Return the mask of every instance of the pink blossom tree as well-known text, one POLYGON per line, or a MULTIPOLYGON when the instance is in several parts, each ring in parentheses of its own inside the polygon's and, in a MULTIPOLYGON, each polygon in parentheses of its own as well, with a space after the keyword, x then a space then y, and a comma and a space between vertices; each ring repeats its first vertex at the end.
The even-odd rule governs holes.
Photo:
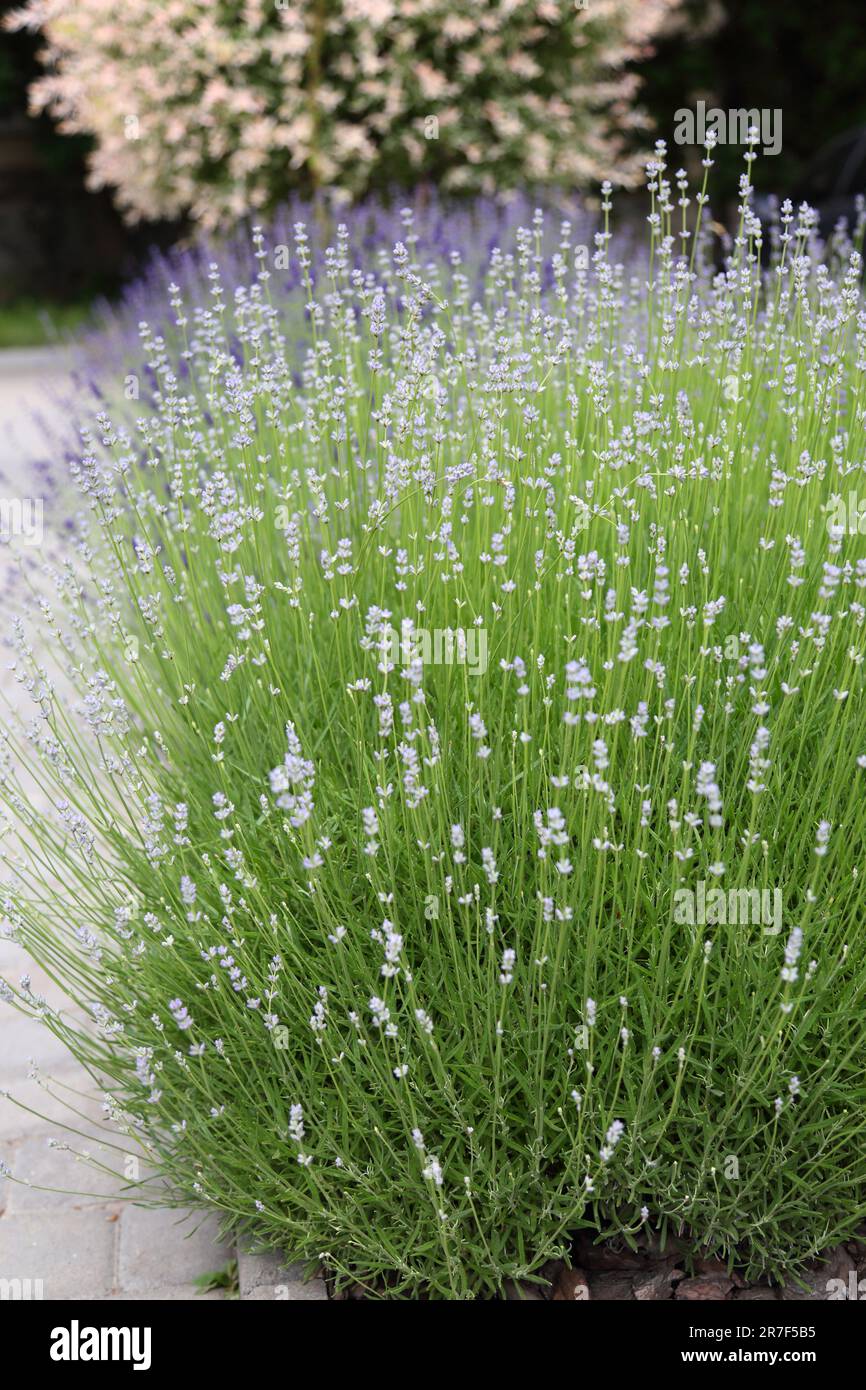
POLYGON ((671 20, 680 0, 476 0, 470 5, 438 0, 160 0, 30 0, 7 20, 11 26, 42 30, 46 73, 32 86, 32 108, 54 115, 63 131, 91 135, 90 184, 114 187, 120 206, 131 220, 188 215, 210 228, 272 205, 293 188, 309 191, 327 185, 350 197, 377 186, 432 180, 445 189, 490 191, 524 182, 582 185, 602 177, 630 183, 642 165, 632 137, 646 122, 635 102, 640 80, 628 65, 649 55, 653 37, 671 20))

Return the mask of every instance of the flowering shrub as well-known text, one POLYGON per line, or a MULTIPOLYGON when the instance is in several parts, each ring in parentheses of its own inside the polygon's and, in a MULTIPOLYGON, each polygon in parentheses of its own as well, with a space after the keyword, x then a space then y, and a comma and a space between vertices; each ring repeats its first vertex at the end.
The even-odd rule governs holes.
POLYGON ((375 184, 409 184, 425 176, 448 188, 496 190, 528 180, 586 184, 617 166, 626 182, 639 170, 627 138, 645 122, 633 103, 640 81, 626 65, 649 54, 651 39, 670 18, 679 0, 595 0, 583 9, 572 0, 480 0, 469 12, 447 0, 277 0, 246 0, 242 6, 175 0, 171 5, 131 0, 121 10, 109 0, 30 0, 10 22, 43 30, 49 69, 32 87, 33 105, 56 116, 63 130, 94 136, 90 184, 115 187, 124 212, 134 219, 191 215, 208 227, 275 204, 288 190, 334 184, 354 195, 375 184))
POLYGON ((300 349, 272 304, 278 258, 259 232, 255 282, 225 289, 214 266, 209 303, 172 298, 172 333, 141 332, 155 387, 130 430, 101 414, 73 471, 85 504, 75 545, 34 614, 81 702, 60 695, 22 620, 14 631, 17 670, 35 710, 3 740, 2 791, 22 854, 5 906, 9 928, 89 1012, 93 1026, 77 1026, 10 981, 5 999, 45 1020, 106 1084, 106 1112, 169 1185, 133 1193, 215 1209, 276 1247, 394 1296, 477 1297, 539 1269, 583 1222, 637 1239, 646 1224, 778 1276, 855 1229, 866 1207, 860 1018, 866 963, 860 866, 864 851, 866 550, 856 525, 841 524, 834 495, 863 487, 865 327, 860 253, 844 231, 822 253, 808 208, 761 229, 744 178, 739 226, 723 270, 712 270, 704 231, 687 234, 685 179, 672 189, 661 148, 651 167, 650 265, 635 272, 610 258, 610 189, 587 270, 567 223, 550 230, 538 216, 510 252, 492 252, 482 293, 471 297, 460 256, 422 276, 411 232, 372 266, 357 260, 341 228, 314 279, 308 230, 298 224, 291 253, 308 328, 300 349), (28 799, 18 767, 52 791, 53 815, 28 799))

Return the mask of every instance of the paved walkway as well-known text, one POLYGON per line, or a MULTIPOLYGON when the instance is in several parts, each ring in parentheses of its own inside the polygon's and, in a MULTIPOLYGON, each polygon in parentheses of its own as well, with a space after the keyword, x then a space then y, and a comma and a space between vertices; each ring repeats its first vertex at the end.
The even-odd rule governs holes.
MULTIPOLYGON (((0 1089, 47 1118, 41 1119, 0 1095, 0 1159, 34 1187, 0 1180, 0 1299, 28 1292, 4 1281, 42 1281, 41 1292, 45 1299, 152 1300, 222 1297, 218 1294, 198 1295, 192 1281, 201 1274, 223 1268, 234 1251, 216 1242, 216 1221, 196 1214, 136 1207, 118 1197, 120 1182, 98 1173, 66 1152, 50 1147, 49 1139, 67 1140, 57 1120, 64 1116, 63 1106, 45 1089, 44 1078, 55 1078, 57 1095, 68 1085, 87 1093, 76 1105, 95 1121, 101 1120, 99 1099, 87 1077, 47 1030, 0 1001, 0 1089), (76 1190, 97 1194, 90 1198, 72 1195, 76 1190), (61 1188, 62 1192, 39 1191, 38 1187, 61 1188), (32 1075, 31 1058, 42 1077, 32 1075)), ((32 411, 50 414, 52 389, 63 385, 67 360, 55 348, 0 353, 0 499, 39 497, 38 488, 25 461, 43 441, 32 411)), ((33 989, 59 1008, 64 1003, 55 985, 29 961, 21 947, 4 937, 0 916, 0 975, 17 983, 21 974, 31 974, 33 989)), ((12 699, 19 689, 9 678, 7 652, 0 647, 0 681, 12 699)), ((12 548, 0 544, 0 595, 4 589, 12 548)), ((3 607, 0 638, 6 633, 10 616, 3 607)), ((113 1152, 112 1167, 122 1167, 122 1156, 113 1152)), ((94 1126, 92 1150, 96 1154, 99 1131, 94 1126)), ((31 1282, 31 1296, 40 1288, 31 1282)))

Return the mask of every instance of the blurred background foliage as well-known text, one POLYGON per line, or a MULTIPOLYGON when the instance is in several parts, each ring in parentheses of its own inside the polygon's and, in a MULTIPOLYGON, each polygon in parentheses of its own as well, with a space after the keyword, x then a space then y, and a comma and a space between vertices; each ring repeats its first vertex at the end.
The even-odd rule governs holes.
MULTIPOLYGON (((644 73, 644 104, 651 112, 659 137, 671 139, 673 111, 703 97, 721 109, 752 108, 780 109, 784 115, 782 152, 760 165, 760 186, 781 196, 825 197, 825 179, 817 177, 822 153, 840 136, 866 131, 866 5, 863 0, 717 0, 686 0, 684 30, 657 43, 656 54, 644 73)), ((736 196, 737 181, 742 168, 742 151, 731 146, 716 149, 713 180, 717 192, 730 199, 736 196)), ((849 191, 866 191, 866 162, 848 171, 849 191)), ((845 178, 840 158, 835 173, 845 178)))
MULTIPOLYGON (((756 178, 761 190, 845 208, 846 195, 866 188, 866 13, 863 0, 825 0, 818 5, 799 0, 682 0, 680 26, 653 39, 653 53, 636 64, 641 81, 640 105, 650 118, 650 130, 628 132, 634 149, 648 150, 656 137, 668 140, 670 168, 698 169, 701 152, 672 145, 675 112, 700 100, 724 108, 779 108, 782 112, 782 153, 759 162, 756 178)), ((60 133, 51 117, 28 112, 28 90, 40 74, 41 36, 29 32, 0 32, 0 310, 0 341, 36 341, 50 331, 51 305, 62 306, 54 317, 58 324, 75 320, 76 308, 98 293, 110 294, 138 270, 152 245, 164 246, 190 233, 185 220, 125 226, 108 190, 93 192, 85 188, 86 165, 92 146, 86 135, 60 133)), ((712 195, 713 210, 721 216, 735 197, 743 151, 730 145, 716 150, 712 195)), ((626 216, 631 195, 618 194, 616 206, 626 216)), ((0 15, 16 8, 0 0, 0 15)), ((236 6, 240 24, 244 7, 236 6)))

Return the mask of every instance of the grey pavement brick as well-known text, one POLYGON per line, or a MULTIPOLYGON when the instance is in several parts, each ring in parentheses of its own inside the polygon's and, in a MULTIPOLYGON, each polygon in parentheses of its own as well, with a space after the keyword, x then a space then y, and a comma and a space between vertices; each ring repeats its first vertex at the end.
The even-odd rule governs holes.
POLYGON ((324 1283, 318 1279, 305 1284, 298 1279, 283 1281, 275 1285, 257 1287, 248 1294, 241 1296, 244 1301, 328 1301, 328 1295, 324 1283))
POLYGON ((221 1290, 211 1290, 205 1293, 199 1293, 189 1285, 163 1286, 157 1289, 140 1291, 135 1293, 118 1292, 111 1295, 105 1301, 114 1302, 185 1301, 195 1302, 204 1301, 226 1301, 226 1293, 221 1290))
POLYGON ((217 1240, 218 1223, 214 1217, 167 1208, 159 1209, 130 1206, 123 1210, 119 1224, 118 1290, 127 1293, 143 1293, 148 1290, 187 1285, 202 1274, 223 1268, 233 1256, 233 1248, 217 1240))
POLYGON ((27 956, 23 947, 14 941, 0 933, 0 973, 15 975, 15 972, 21 973, 26 968, 27 956))
POLYGON ((97 1127, 104 1128, 100 1099, 93 1094, 93 1083, 83 1069, 77 1067, 73 1069, 54 1069, 51 1078, 44 1078, 55 1093, 54 1097, 36 1078, 4 1085, 18 1103, 0 1093, 0 1139, 22 1137, 37 1131, 46 1131, 63 1139, 62 1125, 74 1123, 77 1128, 86 1129, 86 1123, 70 1111, 68 1103, 64 1103, 64 1084, 86 1092, 84 1096, 71 1094, 68 1099, 90 1122, 95 1138, 99 1137, 97 1127))
POLYGON ((94 1208, 88 1211, 59 1211, 39 1214, 27 1213, 0 1216, 0 1279, 42 1279, 44 1299, 98 1299, 110 1293, 114 1285, 115 1246, 117 1222, 114 1213, 104 1208, 94 1208))
POLYGON ((247 1242, 242 1240, 238 1253, 240 1296, 242 1300, 257 1301, 327 1301, 328 1295, 324 1280, 319 1276, 304 1282, 305 1265, 300 1263, 286 1264, 274 1253, 260 1254, 250 1253, 247 1242))
POLYGON ((71 363, 67 350, 50 348, 0 350, 0 441, 0 466, 15 484, 32 483, 30 464, 36 450, 44 446, 45 433, 32 417, 35 410, 54 420, 64 419, 56 400, 57 388, 64 385, 71 363))
MULTIPOLYGON (((0 1006, 0 1085, 9 1086, 17 1076, 26 1077, 29 1057, 34 1057, 42 1069, 75 1065, 75 1061, 64 1042, 60 1039, 38 1018, 29 1017, 8 1006, 0 1006)), ((74 1023, 75 1017, 71 1012, 66 1015, 67 1022, 74 1023)))
MULTIPOLYGON (((15 1145, 11 1140, 0 1138, 0 1164, 4 1164, 12 1170, 15 1156, 15 1145)), ((12 1185, 9 1181, 0 1177, 0 1219, 7 1209, 9 1204, 12 1185)))
MULTIPOLYGON (((124 1180, 95 1168, 70 1153, 50 1147, 46 1135, 28 1137, 13 1145, 7 1145, 9 1156, 3 1155, 17 1181, 8 1183, 6 1194, 6 1213, 50 1211, 60 1208, 81 1209, 116 1198, 124 1180), (55 1188, 61 1191, 46 1191, 42 1188, 55 1188), (95 1195, 89 1197, 80 1194, 84 1192, 95 1195)), ((100 1153, 97 1144, 80 1140, 81 1147, 89 1149, 93 1156, 118 1171, 123 1157, 112 1149, 100 1153)))

